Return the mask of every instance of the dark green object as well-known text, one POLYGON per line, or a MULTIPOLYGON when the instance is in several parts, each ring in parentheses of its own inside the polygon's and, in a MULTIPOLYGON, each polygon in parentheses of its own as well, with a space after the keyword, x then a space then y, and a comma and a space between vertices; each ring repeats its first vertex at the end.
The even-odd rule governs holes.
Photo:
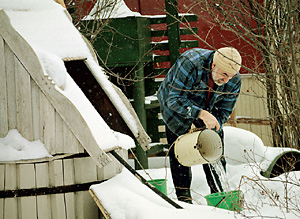
POLYGON ((126 17, 124 18, 119 18, 111 19, 108 24, 103 30, 100 37, 94 42, 93 46, 97 51, 101 60, 100 59, 100 64, 108 67, 127 66, 135 66, 139 63, 143 64, 151 60, 152 51, 151 50, 150 23, 149 18, 143 17, 126 17))
POLYGON ((275 157, 269 166, 266 171, 261 171, 261 175, 267 178, 271 178, 276 177, 284 173, 287 173, 291 171, 299 171, 300 169, 300 152, 298 151, 285 151, 275 157))
POLYGON ((244 200, 242 192, 239 190, 234 190, 236 191, 225 192, 215 193, 205 196, 205 197, 207 201, 207 205, 229 210, 236 211, 238 212, 242 210, 243 198, 244 200))
POLYGON ((147 181, 154 186, 159 190, 166 195, 167 195, 167 180, 165 179, 155 179, 147 181))
POLYGON ((171 66, 175 63, 180 54, 180 45, 181 41, 180 36, 179 19, 178 12, 177 0, 165 0, 166 14, 167 29, 168 39, 168 45, 170 57, 170 60, 171 66))

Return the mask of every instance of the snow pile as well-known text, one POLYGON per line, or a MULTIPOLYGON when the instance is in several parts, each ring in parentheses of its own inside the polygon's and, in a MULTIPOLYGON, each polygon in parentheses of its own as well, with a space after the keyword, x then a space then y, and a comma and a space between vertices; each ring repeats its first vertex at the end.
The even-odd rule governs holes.
POLYGON ((122 18, 132 16, 136 17, 140 17, 141 15, 140 13, 131 11, 125 3, 124 0, 115 0, 114 5, 113 3, 109 4, 107 4, 108 2, 102 0, 98 0, 93 8, 89 14, 83 19, 89 20, 97 18, 95 19, 99 18, 95 16, 98 14, 95 12, 99 11, 100 8, 101 10, 101 19, 114 18, 122 18))
POLYGON ((35 159, 47 157, 51 157, 51 156, 48 152, 44 146, 39 140, 33 141, 31 142, 21 136, 21 134, 15 129, 9 131, 6 137, 2 138, 0 138, 0 161, 13 161, 20 160, 35 159))

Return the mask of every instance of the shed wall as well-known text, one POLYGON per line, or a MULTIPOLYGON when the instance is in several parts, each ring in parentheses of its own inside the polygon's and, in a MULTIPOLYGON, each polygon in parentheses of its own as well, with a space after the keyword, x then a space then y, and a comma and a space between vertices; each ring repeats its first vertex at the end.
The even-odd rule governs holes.
POLYGON ((236 127, 244 129, 252 132, 259 136, 262 140, 266 146, 272 146, 272 135, 270 126, 268 120, 268 111, 266 101, 266 91, 262 83, 263 77, 260 77, 248 75, 242 75, 242 84, 241 93, 235 108, 236 112, 236 127))
MULTIPOLYGON (((35 219, 39 218, 56 219, 71 219, 75 218, 82 219, 90 219, 99 218, 100 214, 96 204, 88 191, 90 185, 100 183, 112 177, 121 172, 123 166, 111 155, 108 156, 114 161, 102 168, 97 167, 91 157, 80 157, 56 159, 45 162, 40 161, 28 163, 20 162, 0 163, 0 218, 11 219, 23 219, 28 218, 35 219), (45 188, 49 189, 44 194, 35 194, 38 190, 45 188), (9 196, 11 191, 15 191, 15 197, 9 196), (32 192, 33 193, 24 195, 24 190, 32 192)), ((127 160, 127 151, 119 149, 118 153, 127 160)))

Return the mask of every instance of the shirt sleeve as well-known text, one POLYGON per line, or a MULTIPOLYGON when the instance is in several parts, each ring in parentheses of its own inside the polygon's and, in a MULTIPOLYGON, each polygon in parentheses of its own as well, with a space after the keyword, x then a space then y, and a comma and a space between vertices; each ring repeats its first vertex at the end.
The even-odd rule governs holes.
POLYGON ((174 111, 184 118, 190 119, 198 117, 202 109, 192 103, 189 98, 190 93, 193 88, 193 85, 199 73, 194 65, 190 60, 185 57, 180 57, 177 61, 174 67, 174 74, 172 79, 169 84, 169 95, 167 99, 167 105, 169 109, 174 111))

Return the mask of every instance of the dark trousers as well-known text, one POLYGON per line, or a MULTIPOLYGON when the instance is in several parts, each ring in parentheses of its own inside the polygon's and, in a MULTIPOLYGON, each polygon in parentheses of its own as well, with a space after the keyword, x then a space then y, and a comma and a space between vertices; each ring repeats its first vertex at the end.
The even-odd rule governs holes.
MULTIPOLYGON (((187 167, 180 164, 175 156, 174 151, 174 146, 169 150, 170 166, 171 172, 176 193, 178 200, 187 202, 192 203, 191 200, 190 188, 192 179, 191 167, 187 167)), ((222 188, 219 178, 217 174, 214 170, 210 164, 202 164, 208 185, 210 187, 211 193, 219 192, 215 183, 213 176, 216 180, 218 184, 219 188, 223 189, 222 188)), ((166 125, 166 134, 168 143, 171 147, 171 144, 179 137, 169 130, 166 125)), ((225 171, 226 169, 226 162, 223 155, 221 161, 225 171)), ((223 142, 223 130, 219 135, 223 142)))

